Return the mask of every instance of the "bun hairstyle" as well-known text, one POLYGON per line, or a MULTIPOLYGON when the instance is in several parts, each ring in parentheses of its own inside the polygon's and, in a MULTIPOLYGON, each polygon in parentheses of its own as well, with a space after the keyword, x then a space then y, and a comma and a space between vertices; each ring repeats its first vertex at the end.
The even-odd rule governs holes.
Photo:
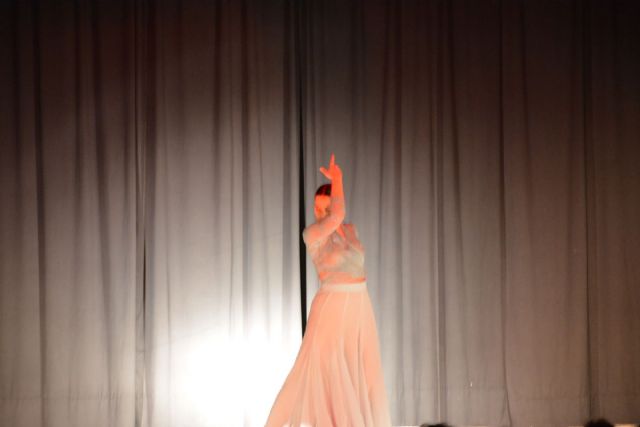
POLYGON ((323 184, 316 190, 315 195, 316 196, 324 195, 329 196, 331 195, 331 184, 323 184))

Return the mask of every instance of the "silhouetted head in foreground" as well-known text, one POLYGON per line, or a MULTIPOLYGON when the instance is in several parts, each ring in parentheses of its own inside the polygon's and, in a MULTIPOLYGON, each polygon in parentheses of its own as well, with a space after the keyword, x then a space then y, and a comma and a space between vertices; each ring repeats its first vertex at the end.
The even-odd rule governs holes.
POLYGON ((600 418, 600 419, 588 421, 584 426, 585 427, 615 427, 612 423, 607 420, 603 418, 600 418))
POLYGON ((424 423, 419 427, 452 427, 448 424, 444 423, 432 424, 424 423))

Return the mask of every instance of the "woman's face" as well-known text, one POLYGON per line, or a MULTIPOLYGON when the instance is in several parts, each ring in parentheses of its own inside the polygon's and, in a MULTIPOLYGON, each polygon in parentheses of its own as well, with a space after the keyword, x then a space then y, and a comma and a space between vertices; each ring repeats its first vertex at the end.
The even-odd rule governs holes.
POLYGON ((314 208, 314 212, 316 220, 317 221, 321 220, 329 214, 329 208, 331 199, 330 196, 324 195, 315 196, 314 208))

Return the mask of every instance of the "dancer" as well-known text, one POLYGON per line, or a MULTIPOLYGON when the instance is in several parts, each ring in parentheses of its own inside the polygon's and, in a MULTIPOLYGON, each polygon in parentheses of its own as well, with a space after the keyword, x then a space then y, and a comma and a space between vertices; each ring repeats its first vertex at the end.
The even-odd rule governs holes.
POLYGON ((384 383, 375 318, 367 288, 364 267, 364 250, 354 225, 343 223, 345 207, 341 170, 332 153, 328 170, 321 166, 320 171, 332 182, 319 187, 314 200, 314 211, 316 222, 303 230, 303 240, 315 266, 321 286, 312 302, 307 327, 295 362, 272 406, 265 427, 391 427, 388 403, 384 383))

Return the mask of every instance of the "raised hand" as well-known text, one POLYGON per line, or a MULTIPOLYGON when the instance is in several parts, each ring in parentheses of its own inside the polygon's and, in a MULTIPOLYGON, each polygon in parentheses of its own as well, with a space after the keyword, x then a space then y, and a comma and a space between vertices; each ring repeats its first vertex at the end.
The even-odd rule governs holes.
POLYGON ((321 167, 319 168, 320 172, 324 174, 329 180, 333 181, 336 179, 342 179, 342 172, 339 166, 335 162, 335 156, 332 152, 330 160, 329 168, 321 167))

